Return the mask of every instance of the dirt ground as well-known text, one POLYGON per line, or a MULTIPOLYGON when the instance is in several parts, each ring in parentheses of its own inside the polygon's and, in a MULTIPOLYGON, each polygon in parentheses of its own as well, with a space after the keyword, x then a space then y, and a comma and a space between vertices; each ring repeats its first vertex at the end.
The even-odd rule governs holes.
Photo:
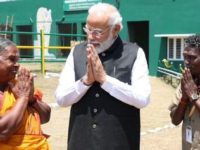
MULTIPOLYGON (((174 89, 169 85, 165 83, 160 78, 150 77, 151 81, 152 89, 151 101, 149 105, 141 110, 141 150, 181 150, 181 126, 175 127, 171 125, 169 115, 168 107, 171 101, 172 97, 174 93, 174 89)), ((51 145, 53 150, 66 150, 67 146, 67 132, 69 116, 69 108, 52 107, 52 114, 50 122, 42 126, 45 133, 50 134, 49 142, 51 145)))

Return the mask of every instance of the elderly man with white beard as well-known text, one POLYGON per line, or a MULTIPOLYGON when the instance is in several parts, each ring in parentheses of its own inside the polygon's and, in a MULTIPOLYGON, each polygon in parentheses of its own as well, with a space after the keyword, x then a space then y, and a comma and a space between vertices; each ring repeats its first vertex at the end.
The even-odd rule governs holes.
POLYGON ((76 46, 72 49, 66 61, 65 67, 63 68, 55 94, 58 104, 64 107, 71 106, 68 139, 68 150, 139 150, 140 146, 140 109, 148 105, 151 89, 148 74, 148 68, 144 52, 136 43, 123 42, 118 34, 122 28, 122 17, 116 8, 109 4, 103 3, 99 3, 94 5, 89 9, 85 27, 83 28, 87 35, 87 41, 76 46))

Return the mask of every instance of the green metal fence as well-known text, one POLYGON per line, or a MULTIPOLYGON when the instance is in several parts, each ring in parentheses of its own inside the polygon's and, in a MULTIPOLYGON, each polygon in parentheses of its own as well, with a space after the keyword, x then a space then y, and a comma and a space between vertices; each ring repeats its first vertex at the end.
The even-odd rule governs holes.
MULTIPOLYGON (((41 64, 41 72, 44 76, 46 68, 45 62, 58 62, 66 60, 64 59, 60 59, 54 58, 56 59, 50 59, 46 58, 45 54, 45 50, 47 49, 62 50, 69 50, 74 46, 71 44, 67 46, 45 46, 45 35, 52 37, 56 36, 56 37, 60 36, 75 37, 79 37, 83 39, 85 39, 86 36, 81 34, 69 34, 51 33, 44 33, 43 29, 42 31, 41 29, 40 32, 25 32, 7 31, 0 31, 1 36, 6 37, 6 35, 14 35, 12 34, 21 35, 19 34, 28 35, 39 35, 40 37, 40 44, 39 42, 38 46, 30 45, 17 45, 17 48, 21 50, 22 49, 28 50, 33 49, 33 50, 38 49, 40 49, 40 54, 39 58, 35 59, 34 58, 30 59, 28 56, 26 59, 21 59, 20 62, 26 62, 28 63, 35 62, 33 63, 37 62, 41 64)), ((76 42, 79 43, 82 41, 75 41, 74 44, 75 46, 76 42)), ((17 42, 13 40, 16 44, 17 42)))

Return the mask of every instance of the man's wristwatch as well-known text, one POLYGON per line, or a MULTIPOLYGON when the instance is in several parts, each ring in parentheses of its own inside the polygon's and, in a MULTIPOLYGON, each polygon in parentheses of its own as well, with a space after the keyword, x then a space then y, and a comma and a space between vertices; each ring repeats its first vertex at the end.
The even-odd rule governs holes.
POLYGON ((191 98, 190 96, 191 102, 194 102, 200 98, 200 96, 196 93, 192 93, 191 98))

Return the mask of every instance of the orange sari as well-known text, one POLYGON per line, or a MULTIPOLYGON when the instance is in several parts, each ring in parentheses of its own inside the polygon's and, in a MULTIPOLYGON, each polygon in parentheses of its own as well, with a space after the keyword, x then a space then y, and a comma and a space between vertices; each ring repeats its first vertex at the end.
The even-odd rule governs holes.
MULTIPOLYGON (((0 149, 5 150, 48 150, 50 149, 46 138, 42 133, 40 119, 39 115, 35 110, 35 109, 31 107, 27 107, 26 111, 25 112, 24 117, 22 121, 20 126, 13 135, 10 136, 8 140, 4 141, 0 141, 0 149)), ((15 97, 14 96, 11 92, 7 91, 5 91, 3 97, 3 103, 2 107, 0 111, 0 115, 2 115, 4 114, 11 109, 15 105, 16 101, 15 97)))

